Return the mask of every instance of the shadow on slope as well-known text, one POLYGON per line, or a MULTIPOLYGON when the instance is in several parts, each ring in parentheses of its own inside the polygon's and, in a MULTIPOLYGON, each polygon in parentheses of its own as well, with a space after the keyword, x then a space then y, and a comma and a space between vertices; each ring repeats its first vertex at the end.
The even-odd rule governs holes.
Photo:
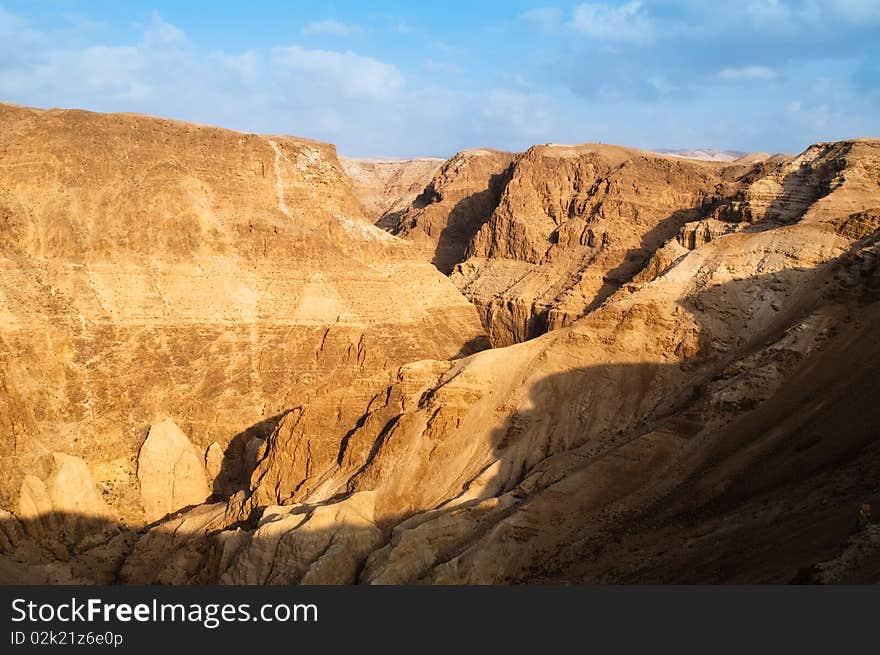
MULTIPOLYGON (((673 364, 634 363, 583 367, 545 377, 530 387, 531 409, 516 411, 489 439, 500 465, 489 496, 512 495, 513 508, 447 545, 432 566, 492 546, 491 539, 506 534, 531 563, 527 571, 512 571, 505 582, 785 582, 803 578, 799 573, 837 554, 855 528, 857 508, 880 502, 880 408, 874 400, 880 392, 880 346, 873 336, 880 325, 876 268, 847 273, 863 281, 854 288, 835 262, 809 271, 792 271, 791 286, 815 291, 814 302, 793 302, 748 341, 740 337, 741 324, 702 326, 693 361, 673 364), (850 303, 827 344, 800 358, 771 348, 820 303, 850 303), (740 374, 753 381, 752 395, 733 402, 718 390, 738 380, 728 372, 738 361, 740 374), (770 366, 780 369, 783 381, 762 398, 759 372, 770 366)), ((225 507, 222 502, 177 513, 189 525, 166 520, 143 541, 145 531, 86 516, 51 514, 23 521, 5 515, 0 522, 0 583, 126 582, 206 583, 218 581, 236 539, 264 558, 257 582, 293 583, 307 581, 354 583, 362 574, 367 555, 392 539, 391 528, 414 513, 386 514, 378 527, 341 524, 295 528, 260 545, 249 529, 287 519, 282 515, 254 513, 238 530, 221 532, 225 507), (143 549, 135 558, 131 554, 139 538, 143 549)), ((727 308, 768 285, 766 280, 752 278, 710 288, 698 298, 700 306, 727 308)), ((309 517, 332 500, 292 511, 309 517)), ((450 515, 462 508, 440 507, 436 516, 450 515)), ((388 439, 377 444, 374 457, 381 457, 388 439)), ((415 578, 431 581, 430 571, 415 578)))
POLYGON ((655 252, 666 242, 676 237, 686 223, 708 218, 717 206, 719 201, 705 203, 699 206, 677 210, 657 222, 654 227, 642 235, 638 246, 627 251, 621 263, 603 275, 603 285, 583 310, 582 315, 591 313, 645 267, 655 252))

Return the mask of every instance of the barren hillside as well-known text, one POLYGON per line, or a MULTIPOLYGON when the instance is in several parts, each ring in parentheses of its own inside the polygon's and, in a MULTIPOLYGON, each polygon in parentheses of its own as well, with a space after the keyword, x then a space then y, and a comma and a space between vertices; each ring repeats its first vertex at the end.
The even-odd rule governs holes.
POLYGON ((469 351, 482 335, 475 309, 413 249, 366 222, 330 145, 287 137, 266 137, 137 116, 92 114, 78 111, 41 111, 0 104, 0 306, 2 453, 5 474, 0 482, 0 503, 15 508, 24 475, 48 478, 55 451, 86 459, 107 501, 124 516, 140 516, 135 458, 153 420, 170 415, 202 454, 212 444, 227 454, 220 488, 237 481, 247 440, 265 435, 288 409, 308 402, 334 418, 360 409, 400 364, 425 357, 451 358, 469 351))
POLYGON ((877 393, 880 362, 880 141, 871 139, 816 144, 797 157, 731 164, 690 160, 610 146, 536 146, 519 155, 467 150, 444 164, 386 234, 364 220, 331 146, 287 138, 254 136, 151 119, 4 107, 0 146, 4 263, 0 417, 8 466, 0 519, 0 580, 34 582, 214 583, 863 582, 880 580, 876 509, 880 496, 877 393), (498 347, 486 350, 480 317, 498 347))

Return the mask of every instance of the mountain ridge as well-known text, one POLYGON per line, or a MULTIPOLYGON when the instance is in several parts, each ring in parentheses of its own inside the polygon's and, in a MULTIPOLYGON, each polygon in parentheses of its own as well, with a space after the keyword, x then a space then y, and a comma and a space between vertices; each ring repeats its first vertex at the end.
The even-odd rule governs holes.
POLYGON ((9 475, 0 486, 0 581, 169 584, 536 583, 877 581, 877 545, 869 508, 880 501, 877 328, 880 324, 880 140, 869 138, 814 144, 795 157, 742 162, 706 162, 612 146, 535 146, 520 154, 476 149, 424 167, 377 192, 378 174, 358 186, 350 181, 332 148, 309 142, 86 113, 40 115, 0 104, 0 245, 3 249, 0 414, 9 475), (363 205, 391 206, 388 236, 364 217, 363 205))

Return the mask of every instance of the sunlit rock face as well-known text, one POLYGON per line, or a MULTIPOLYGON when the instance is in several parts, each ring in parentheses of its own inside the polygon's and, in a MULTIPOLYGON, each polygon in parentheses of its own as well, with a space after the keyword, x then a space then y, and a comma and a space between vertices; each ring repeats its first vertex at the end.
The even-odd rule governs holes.
MULTIPOLYGON (((873 147, 869 139, 815 145, 798 157, 751 155, 731 161, 706 161, 600 144, 535 146, 517 155, 481 150, 461 152, 445 163, 432 181, 389 230, 417 245, 478 308, 494 346, 509 345, 564 326, 596 308, 651 261, 658 249, 675 236, 683 251, 752 224, 797 220, 845 178, 853 190, 862 171, 859 160, 873 147)), ((875 208, 871 186, 854 193, 852 200, 837 200, 834 207, 843 212, 851 201, 854 207, 875 208)), ((667 247, 666 256, 682 255, 667 247)), ((849 223, 862 225, 856 216, 849 223)), ((863 218, 870 225, 870 211, 863 218)))
POLYGON ((208 482, 208 475, 203 456, 193 445, 187 437, 168 417, 151 426, 147 437, 138 454, 137 466, 138 482, 146 520, 150 522, 157 520, 178 509, 204 502, 211 494, 208 482))
MULTIPOLYGON (((388 382, 397 365, 416 359, 457 357, 479 347, 484 337, 475 309, 414 248, 366 222, 331 145, 288 137, 266 137, 134 115, 105 115, 76 111, 43 111, 0 104, 0 440, 3 456, 0 505, 13 510, 25 475, 46 481, 51 473, 53 451, 84 459, 107 504, 121 517, 153 520, 179 503, 142 499, 137 459, 156 415, 171 417, 203 461, 206 450, 214 441, 225 455, 211 481, 221 493, 236 489, 248 475, 245 449, 249 441, 266 437, 284 412, 305 404, 318 408, 315 421, 360 412, 373 394, 388 382)), ((189 504, 206 498, 200 493, 184 494, 189 504)))
POLYGON ((865 139, 814 145, 798 157, 739 162, 701 162, 607 146, 538 146, 520 155, 472 150, 445 163, 406 211, 394 237, 365 220, 331 146, 283 137, 262 137, 141 117, 3 108, 0 146, 2 265, 0 422, 5 462, 0 519, 0 582, 242 583, 246 584, 876 581, 876 522, 865 507, 878 503, 880 380, 880 140, 865 139), (469 297, 471 305, 432 263, 439 253, 469 297), (481 317, 496 344, 511 344, 487 350, 481 317))

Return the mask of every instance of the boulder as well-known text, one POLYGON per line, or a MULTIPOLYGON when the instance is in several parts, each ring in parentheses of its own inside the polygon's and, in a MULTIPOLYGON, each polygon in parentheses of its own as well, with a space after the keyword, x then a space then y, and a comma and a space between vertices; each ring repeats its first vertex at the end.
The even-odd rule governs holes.
POLYGON ((203 457, 177 425, 169 417, 151 425, 149 433, 139 452, 137 473, 146 520, 152 522, 182 508, 203 502, 211 493, 203 457))

